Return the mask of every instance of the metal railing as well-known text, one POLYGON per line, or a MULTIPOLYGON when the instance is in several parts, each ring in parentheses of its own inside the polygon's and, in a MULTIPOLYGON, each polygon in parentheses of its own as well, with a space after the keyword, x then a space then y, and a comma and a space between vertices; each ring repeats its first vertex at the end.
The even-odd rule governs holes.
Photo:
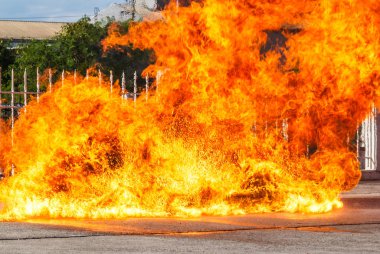
MULTIPOLYGON (((0 66, 0 116, 2 116, 4 109, 10 111, 11 138, 12 145, 13 147, 14 140, 13 129, 19 110, 28 104, 28 99, 34 95, 38 103, 41 94, 40 87, 40 73, 38 67, 36 71, 36 92, 28 91, 27 77, 27 70, 24 71, 23 81, 23 91, 15 91, 14 69, 11 70, 11 91, 6 91, 2 90, 2 70, 0 66), (2 101, 3 95, 11 96, 9 104, 3 104, 2 101), (16 104, 15 95, 21 96, 23 99, 23 104, 21 103, 16 104)), ((374 106, 372 110, 364 122, 358 127, 356 140, 357 156, 360 162, 360 166, 363 171, 377 171, 377 156, 378 152, 377 139, 377 120, 376 122, 377 111, 374 106)), ((137 73, 135 70, 133 77, 133 92, 127 92, 126 87, 126 76, 124 71, 121 76, 121 98, 126 100, 130 99, 134 101, 134 105, 136 108, 137 99, 142 93, 138 92, 137 85, 137 73)), ((288 138, 288 124, 285 118, 280 126, 282 127, 282 135, 286 141, 288 138)), ((52 88, 53 84, 52 80, 52 72, 49 68, 48 73, 48 88, 46 92, 52 92, 52 88)), ((148 101, 149 91, 149 77, 146 75, 145 82, 145 100, 148 101)), ((113 73, 111 70, 109 76, 110 93, 112 93, 114 88, 114 78, 113 73)), ((162 73, 158 71, 156 78, 156 94, 157 94, 162 73)), ((99 85, 104 84, 102 73, 98 69, 98 75, 99 85)), ((65 72, 63 69, 61 76, 61 85, 64 86, 65 82, 65 72)), ((77 75, 75 70, 73 75, 74 81, 76 84, 77 75)), ((87 81, 89 78, 89 74, 87 71, 85 78, 87 81)))
MULTIPOLYGON (((39 98, 42 93, 40 89, 41 84, 40 81, 40 72, 38 67, 36 71, 36 92, 28 91, 28 74, 26 69, 24 70, 23 83, 23 91, 15 91, 15 73, 13 69, 11 71, 10 91, 3 91, 2 74, 2 70, 0 66, 0 119, 3 115, 3 111, 10 110, 10 116, 6 117, 10 119, 11 135, 11 142, 12 148, 14 143, 14 126, 20 109, 25 108, 31 96, 35 96, 37 103, 39 102, 39 98), (10 102, 4 104, 2 101, 3 95, 10 96, 10 102), (23 99, 23 103, 17 103, 16 105, 15 95, 20 95, 23 99)), ((137 99, 141 94, 138 90, 137 81, 138 78, 136 70, 133 76, 133 92, 127 92, 126 85, 126 77, 125 72, 122 73, 121 80, 121 98, 124 100, 133 99, 135 108, 136 107, 137 99)), ((148 101, 150 83, 148 75, 145 78, 145 101, 148 101)), ((52 92, 53 81, 51 68, 48 71, 48 79, 49 85, 46 92, 52 92)), ((114 79, 113 72, 110 71, 109 79, 110 91, 112 94, 114 87, 114 79)), ((103 77, 101 71, 98 69, 98 75, 99 85, 103 85, 103 77)), ((65 86, 65 71, 63 70, 61 74, 61 85, 65 86)), ((158 91, 158 85, 161 74, 159 71, 156 78, 156 94, 158 91)), ((75 84, 77 81, 77 74, 75 70, 73 74, 74 82, 75 84)), ((14 174, 15 167, 12 163, 11 175, 14 174)), ((88 82, 89 78, 89 73, 87 70, 85 78, 88 82)), ((0 169, 0 179, 4 177, 1 167, 0 169)))
MULTIPOLYGON (((23 91, 15 91, 15 76, 13 68, 11 71, 11 87, 10 91, 3 91, 2 74, 2 70, 0 66, 0 118, 2 115, 2 111, 8 109, 9 109, 13 112, 10 117, 12 122, 14 122, 16 111, 17 110, 27 105, 30 97, 34 95, 38 103, 39 98, 43 92, 41 92, 40 87, 41 86, 39 69, 36 70, 37 75, 36 82, 36 92, 28 91, 28 79, 27 70, 24 71, 23 91), (15 95, 22 96, 23 98, 23 103, 16 104, 15 95), (4 98, 3 95, 10 95, 9 103, 3 103, 2 100, 4 98)), ((138 92, 137 80, 138 78, 136 70, 133 76, 133 92, 127 92, 126 85, 126 77, 125 72, 122 73, 121 80, 121 97, 124 99, 133 99, 135 103, 137 99, 141 94, 141 92, 138 92)), ((46 92, 52 92, 53 81, 51 68, 50 70, 49 68, 48 73, 49 76, 48 79, 49 84, 46 92)), ((113 71, 110 71, 109 77, 110 91, 112 94, 114 87, 114 80, 113 71)), ((145 92, 146 100, 148 100, 149 85, 149 79, 148 74, 145 78, 145 92)), ((98 69, 98 75, 99 85, 103 85, 103 76, 102 72, 98 69)), ((65 71, 64 69, 61 74, 61 85, 64 86, 66 80, 65 71)), ((156 93, 158 89, 158 82, 161 75, 162 74, 158 73, 156 78, 157 82, 156 93)), ((75 70, 73 74, 74 82, 75 84, 77 81, 77 74, 75 70)), ((86 74, 85 79, 89 81, 89 73, 87 70, 86 74)))

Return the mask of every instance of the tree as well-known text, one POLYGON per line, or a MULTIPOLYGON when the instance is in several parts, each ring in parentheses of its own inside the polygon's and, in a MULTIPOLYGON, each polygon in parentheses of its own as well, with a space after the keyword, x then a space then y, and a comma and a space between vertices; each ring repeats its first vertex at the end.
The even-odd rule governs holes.
POLYGON ((57 37, 54 44, 52 46, 53 53, 58 56, 56 58, 55 67, 63 66, 68 70, 72 70, 76 69, 83 74, 85 74, 87 68, 94 65, 101 55, 102 51, 101 41, 107 34, 107 26, 103 26, 99 23, 92 24, 87 16, 77 22, 64 26, 62 32, 57 37))
MULTIPOLYGON (((110 48, 105 52, 104 51, 99 61, 99 66, 104 72, 108 73, 112 70, 116 78, 117 77, 121 77, 122 73, 124 72, 126 76, 127 85, 127 89, 131 91, 133 87, 133 78, 135 70, 140 75, 146 67, 150 64, 154 63, 155 58, 152 50, 146 50, 134 49, 132 44, 125 46, 117 46, 110 48)), ((130 20, 125 22, 117 23, 117 29, 120 34, 127 34, 130 24, 134 21, 130 20)), ((139 78, 138 83, 142 89, 145 83, 145 79, 138 74, 139 78)))
POLYGON ((63 27, 62 32, 52 39, 51 40, 33 41, 21 48, 16 58, 15 64, 15 68, 18 72, 18 77, 22 76, 23 69, 27 69, 29 73, 29 79, 31 83, 35 83, 36 77, 36 68, 43 70, 50 68, 61 71, 62 70, 72 71, 77 70, 84 75, 87 69, 95 64, 102 52, 101 41, 107 34, 107 30, 98 23, 92 24, 87 16, 77 22, 68 24, 63 27))
MULTIPOLYGON (((15 57, 15 51, 11 49, 11 45, 9 41, 0 40, 0 59, 1 75, 0 80, 1 78, 1 86, 2 90, 9 90, 10 88, 10 74, 8 70, 10 65, 14 63, 15 57)), ((10 95, 2 95, 0 101, 0 105, 9 101, 10 95)), ((3 115, 3 110, 0 110, 0 119, 3 115)), ((1 127, 1 121, 0 123, 0 129, 1 127)))
POLYGON ((9 47, 11 46, 9 41, 0 40, 0 65, 2 68, 3 69, 7 69, 9 65, 13 64, 13 63, 15 59, 15 55, 14 51, 9 47))
MULTIPOLYGON (((136 69, 139 73, 149 65, 153 60, 149 51, 133 50, 131 45, 124 47, 120 47, 103 53, 101 42, 106 36, 110 22, 104 27, 100 22, 95 23, 91 23, 89 17, 84 17, 77 22, 68 24, 64 26, 61 33, 51 40, 37 41, 33 41, 22 48, 17 56, 14 67, 18 70, 17 77, 17 82, 22 84, 22 75, 24 68, 28 69, 29 74, 28 79, 30 85, 29 90, 35 90, 36 68, 39 67, 41 71, 50 68, 58 71, 54 79, 60 78, 58 72, 63 70, 72 71, 77 70, 80 74, 85 75, 87 69, 95 66, 104 72, 108 74, 110 70, 113 70, 116 78, 121 76, 123 69, 126 73, 128 79, 132 79, 133 73, 136 69)), ((131 22, 124 22, 119 24, 122 32, 126 33, 131 22)))
POLYGON ((9 41, 4 40, 0 40, 0 65, 1 69, 2 89, 7 88, 9 82, 10 76, 8 69, 13 64, 15 60, 15 50, 11 49, 11 45, 9 41))

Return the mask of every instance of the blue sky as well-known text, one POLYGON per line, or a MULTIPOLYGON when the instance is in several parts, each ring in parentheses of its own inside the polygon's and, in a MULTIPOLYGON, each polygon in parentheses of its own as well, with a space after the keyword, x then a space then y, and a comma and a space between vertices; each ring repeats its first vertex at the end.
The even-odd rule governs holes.
POLYGON ((33 20, 56 21, 75 21, 84 15, 92 16, 94 12, 94 8, 98 7, 101 9, 106 7, 113 2, 120 3, 125 2, 122 0, 0 0, 0 19, 12 19, 33 20), (61 17, 63 16, 71 16, 69 17, 61 17))

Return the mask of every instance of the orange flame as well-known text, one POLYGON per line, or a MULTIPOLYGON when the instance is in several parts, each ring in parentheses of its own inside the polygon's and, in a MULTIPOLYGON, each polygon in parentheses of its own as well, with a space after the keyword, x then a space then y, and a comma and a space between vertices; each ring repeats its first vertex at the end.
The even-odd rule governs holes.
POLYGON ((132 44, 141 48, 153 48, 158 62, 145 71, 150 74, 163 73, 155 92, 151 91, 147 103, 144 96, 140 96, 136 104, 129 101, 121 101, 118 89, 111 93, 95 79, 74 83, 68 81, 65 85, 41 96, 39 104, 35 102, 28 105, 26 114, 22 114, 15 127, 15 142, 11 151, 5 153, 6 160, 15 164, 17 174, 0 183, 0 200, 5 204, 0 216, 4 220, 31 217, 122 218, 130 216, 186 216, 240 214, 260 212, 326 212, 343 206, 338 194, 354 187, 361 176, 352 142, 357 126, 365 117, 374 103, 379 104, 379 49, 380 5, 379 1, 349 0, 271 1, 267 0, 227 1, 205 0, 193 2, 190 7, 177 9, 173 3, 162 13, 164 20, 135 24, 125 37, 113 30, 104 42, 105 49, 117 44, 132 44), (270 44, 272 34, 285 41, 270 44))
POLYGON ((4 157, 5 153, 11 149, 11 141, 9 135, 8 136, 9 129, 8 125, 1 119, 0 120, 0 140, 1 144, 0 149, 0 173, 3 173, 3 169, 4 169, 6 164, 7 164, 6 160, 4 157))

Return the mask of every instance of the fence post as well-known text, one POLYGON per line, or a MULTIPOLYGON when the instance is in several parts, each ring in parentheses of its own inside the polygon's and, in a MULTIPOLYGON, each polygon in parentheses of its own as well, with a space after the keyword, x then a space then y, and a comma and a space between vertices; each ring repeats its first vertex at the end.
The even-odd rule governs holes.
POLYGON ((110 74, 110 92, 112 96, 113 88, 113 73, 111 69, 110 74))
POLYGON ((2 107, 1 109, 2 103, 2 67, 0 67, 0 119, 2 116, 2 107))
MULTIPOLYGON (((15 93, 14 84, 14 69, 12 69, 11 72, 11 145, 13 148, 14 144, 14 125, 15 121, 14 110, 15 109, 14 102, 14 91, 15 93)), ((11 163, 11 177, 12 175, 13 177, 15 168, 13 163, 11 163)))
POLYGON ((27 70, 25 67, 24 74, 24 111, 26 114, 27 98, 27 70))
POLYGON ((102 84, 102 75, 100 69, 98 69, 98 72, 99 86, 103 85, 102 84))
POLYGON ((61 76, 62 88, 64 86, 65 76, 65 70, 63 70, 61 76))
POLYGON ((161 72, 159 71, 157 71, 156 78, 156 92, 158 95, 160 81, 161 77, 161 72))
POLYGON ((148 101, 148 97, 149 87, 149 75, 147 74, 145 79, 146 83, 145 85, 146 99, 145 97, 146 103, 148 101))
POLYGON ((49 70, 49 92, 52 93, 52 72, 50 67, 49 70))
POLYGON ((77 71, 75 68, 74 73, 74 83, 76 86, 77 82, 77 71))
POLYGON ((36 80, 37 78, 36 82, 37 81, 36 85, 37 95, 37 102, 39 102, 40 90, 40 78, 39 69, 37 66, 37 71, 36 76, 37 74, 36 80))
POLYGON ((286 117, 284 120, 283 118, 282 125, 282 134, 285 141, 288 141, 289 137, 288 136, 288 120, 286 117))
POLYGON ((137 73, 135 70, 134 75, 134 92, 133 96, 134 94, 133 100, 134 98, 134 107, 136 108, 137 92, 137 73))
POLYGON ((156 101, 157 101, 160 99, 159 96, 160 98, 159 93, 159 87, 161 80, 162 75, 161 71, 157 71, 156 78, 156 101))
POLYGON ((121 92, 121 96, 123 100, 124 98, 126 87, 126 82, 125 73, 123 70, 122 77, 122 85, 121 90, 122 88, 121 92))
MULTIPOLYGON (((11 125, 12 131, 13 129, 15 120, 14 122, 14 91, 15 93, 14 84, 14 69, 12 69, 11 72, 11 125)), ((13 145, 13 131, 12 132, 12 147, 13 145)))

